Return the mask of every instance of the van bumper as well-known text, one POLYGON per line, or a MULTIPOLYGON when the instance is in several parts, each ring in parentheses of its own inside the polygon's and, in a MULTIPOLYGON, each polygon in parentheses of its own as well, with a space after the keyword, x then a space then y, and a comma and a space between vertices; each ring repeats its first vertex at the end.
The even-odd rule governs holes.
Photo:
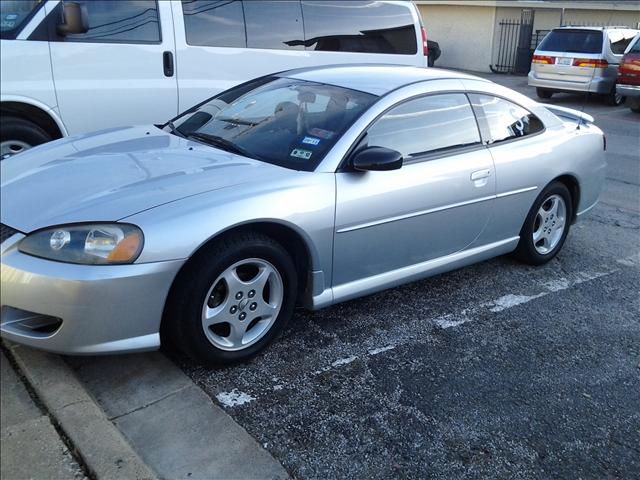
POLYGON ((574 92, 585 92, 599 94, 606 94, 611 93, 615 83, 615 77, 611 78, 597 75, 585 82, 577 82, 553 79, 541 78, 533 70, 528 73, 528 85, 533 87, 546 89, 555 91, 574 92))

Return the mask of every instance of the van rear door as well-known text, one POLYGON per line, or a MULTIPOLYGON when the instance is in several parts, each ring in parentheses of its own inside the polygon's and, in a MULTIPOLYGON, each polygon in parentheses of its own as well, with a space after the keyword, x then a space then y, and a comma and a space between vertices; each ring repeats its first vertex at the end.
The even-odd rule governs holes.
POLYGON ((175 45, 170 2, 150 0, 121 0, 117 2, 106 0, 74 0, 86 8, 90 27, 86 33, 60 36, 55 28, 62 18, 62 4, 50 3, 44 6, 48 9, 50 48, 53 74, 60 113, 69 133, 74 134, 123 125, 162 123, 178 113, 178 100, 175 67, 175 45))

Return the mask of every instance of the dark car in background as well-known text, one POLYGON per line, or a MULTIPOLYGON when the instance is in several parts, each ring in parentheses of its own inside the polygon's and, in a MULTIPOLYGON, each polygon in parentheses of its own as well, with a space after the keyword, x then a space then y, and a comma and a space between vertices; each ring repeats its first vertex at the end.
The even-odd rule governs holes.
POLYGON ((640 114, 640 34, 638 34, 628 47, 622 60, 618 73, 616 89, 618 94, 627 98, 627 104, 632 111, 640 114))

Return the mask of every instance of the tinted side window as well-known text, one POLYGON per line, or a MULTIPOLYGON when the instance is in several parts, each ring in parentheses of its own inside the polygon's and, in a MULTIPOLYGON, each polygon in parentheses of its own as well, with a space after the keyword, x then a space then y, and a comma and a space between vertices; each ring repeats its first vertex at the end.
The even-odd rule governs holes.
POLYGON ((544 126, 538 118, 527 110, 511 102, 494 96, 478 94, 470 94, 470 96, 473 106, 484 119, 485 130, 483 134, 490 143, 495 143, 529 135, 534 134, 543 130, 544 126))
POLYGON ((417 54, 416 33, 412 15, 408 5, 383 3, 378 1, 314 0, 303 0, 302 5, 305 27, 305 47, 311 50, 398 54, 417 54))
POLYGON ((243 1, 246 25, 247 47, 252 48, 285 49, 289 48, 300 49, 304 48, 303 44, 304 34, 301 8, 299 0, 263 0, 259 1, 243 1))
POLYGON ((366 138, 368 146, 381 146, 401 152, 406 160, 428 153, 461 146, 465 146, 480 143, 480 136, 472 108, 464 94, 444 94, 423 97, 406 102, 388 111, 369 128, 366 138))
POLYGON ((155 43, 160 42, 161 38, 160 34, 157 1, 153 0, 123 0, 116 2, 108 0, 85 0, 76 2, 85 6, 88 14, 89 30, 83 34, 70 34, 64 37, 64 41, 130 43, 155 43))
POLYGON ((638 38, 630 49, 628 53, 640 53, 640 37, 638 37, 638 38))
POLYGON ((201 0, 182 0, 182 4, 187 44, 197 46, 240 47, 246 47, 245 27, 242 3, 240 0, 219 0, 215 1, 201 0))
POLYGON ((632 32, 627 30, 610 30, 608 33, 609 40, 612 53, 617 54, 623 54, 629 44, 634 37, 636 32, 632 32))

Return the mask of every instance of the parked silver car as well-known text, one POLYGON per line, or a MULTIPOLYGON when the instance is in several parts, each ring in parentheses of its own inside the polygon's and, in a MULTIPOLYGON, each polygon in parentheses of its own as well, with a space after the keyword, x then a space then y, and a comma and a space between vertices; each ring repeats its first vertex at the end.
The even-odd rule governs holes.
POLYGON ((619 66, 624 52, 629 43, 639 31, 625 27, 560 27, 552 30, 542 41, 535 50, 528 78, 528 84, 536 88, 538 96, 545 99, 551 98, 554 92, 586 92, 604 95, 610 104, 619 105, 624 101, 624 97, 617 93, 615 85, 619 66))
POLYGON ((2 163, 1 332, 6 339, 47 350, 72 354, 131 352, 156 348, 170 340, 203 364, 225 363, 247 359, 268 344, 292 316, 296 303, 315 309, 511 252, 534 266, 550 261, 562 248, 572 223, 596 204, 604 180, 604 135, 589 115, 561 107, 544 106, 513 91, 480 78, 444 70, 386 66, 335 66, 290 71, 260 78, 221 93, 162 126, 125 127, 58 140, 13 157, 2 163))

